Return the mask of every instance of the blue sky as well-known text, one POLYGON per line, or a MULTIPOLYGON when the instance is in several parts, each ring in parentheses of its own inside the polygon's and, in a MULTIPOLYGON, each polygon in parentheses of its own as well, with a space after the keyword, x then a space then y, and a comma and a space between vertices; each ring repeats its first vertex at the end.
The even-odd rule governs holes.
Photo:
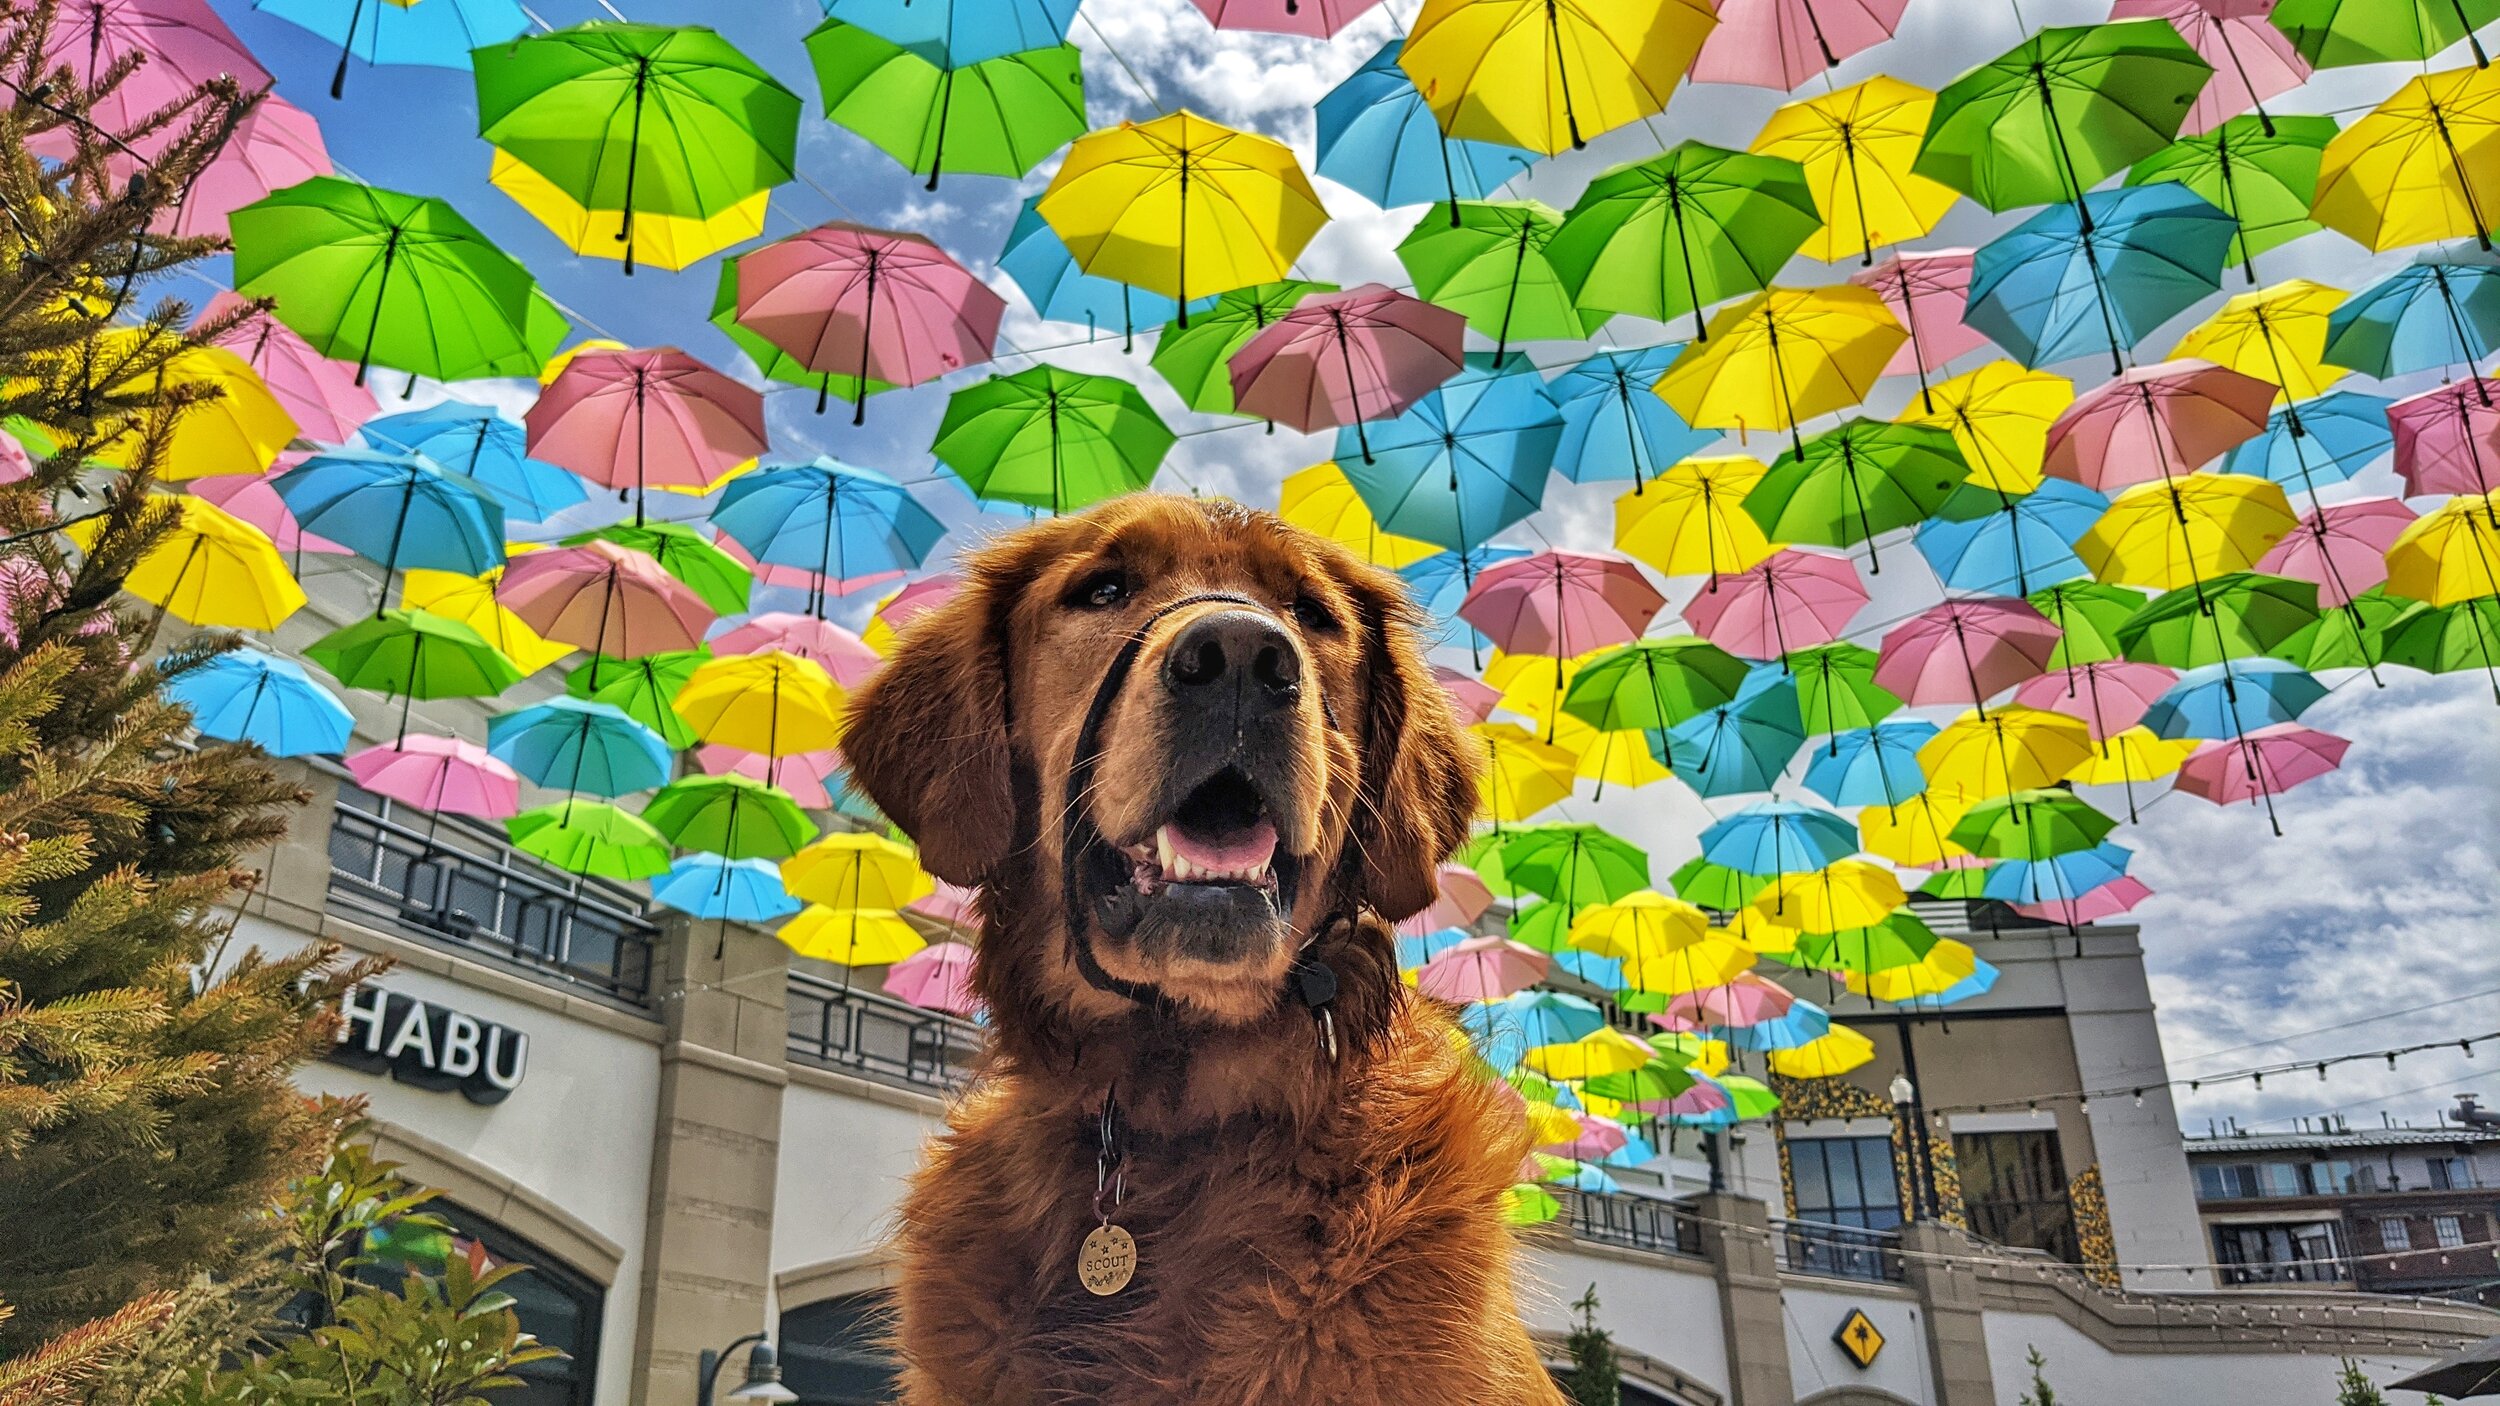
MULTIPOLYGON (((2115 838, 2140 849, 2137 871, 2159 894, 2139 910, 2172 1062, 2185 1074, 2500 1030, 2500 709, 2478 675, 2346 685, 2307 720, 2355 742, 2344 770, 2281 801, 2286 838, 2272 839, 2261 814, 2170 798, 2115 838)), ((375 184, 444 196, 538 274, 549 293, 597 334, 639 345, 674 344, 743 375, 747 367, 706 320, 717 265, 624 277, 614 262, 577 257, 491 185, 468 73, 416 68, 352 69, 343 102, 326 96, 336 50, 235 0, 213 0, 294 101, 317 116, 340 167, 375 184)), ((1096 126, 1178 105, 1285 139, 1311 161, 1311 104, 1411 19, 1416 0, 1391 0, 1330 43, 1213 32, 1187 0, 1088 0, 1072 37, 1084 49, 1090 115, 1096 126)), ((1023 182, 949 175, 934 196, 875 149, 826 122, 801 38, 819 19, 815 0, 615 0, 632 20, 711 24, 804 98, 799 180, 775 192, 768 238, 836 217, 926 233, 987 274, 1021 198, 1039 189, 1050 168, 1023 182)), ((1067 348, 1083 329, 1041 323, 1011 294, 1005 342, 1068 365, 1141 379, 1177 430, 1235 427, 1184 437, 1158 487, 1272 502, 1279 477, 1327 455, 1326 441, 1188 415, 1116 341, 1067 348)), ((2421 1119, 2500 1060, 2500 1044, 2471 1060, 2455 1053, 2248 1085, 2180 1095, 2183 1122, 2341 1112, 2375 1122, 2380 1106, 2421 1119)), ((944 387, 877 398, 862 429, 842 413, 814 416, 812 395, 784 389, 771 398, 776 459, 827 453, 921 481, 944 387)), ((1783 97, 1754 89, 1687 88, 1664 117, 1542 166, 1512 190, 1564 208, 1596 171, 1689 136, 1741 148, 1783 97)), ((2022 34, 2011 0, 1913 0, 1901 37, 1839 70, 1841 84, 1884 71, 1933 88, 2012 45, 2022 34)), ((1420 212, 1380 212, 1341 187, 1320 183, 1335 221, 1302 260, 1303 274, 1345 282, 1403 280, 1389 251, 1420 212)), ((1670 870, 1707 817, 1691 795, 1661 785, 1576 808, 1636 835, 1670 870)), ((2356 289, 2394 263, 2327 234, 2260 260, 2264 280, 2301 276, 2356 289)), ((1603 546, 1616 486, 1563 487, 1520 542, 1603 546)), ((2384 68, 2326 74, 2276 110, 2338 111, 2381 98, 2404 74, 2384 68)), ((1964 203, 1922 248, 1981 242, 2012 222, 1964 203)), ((1933 582, 1890 568, 1871 619, 1933 600, 1933 582)), ((2090 22, 2106 15, 2106 0, 2025 0, 2029 24, 2090 22)), ((596 0, 532 0, 535 12, 556 27, 610 15, 596 0)), ((952 488, 929 482, 923 495, 948 521, 988 528, 952 488)), ((521 408, 531 387, 470 385, 457 393, 521 408)), ((2154 360, 2211 302, 2145 339, 2142 360, 2154 360)), ((1617 321, 1616 346, 1664 340, 1661 330, 1617 321)), ((1798 260, 1785 281, 1811 283, 1847 274, 1798 260)), ((2382 469, 2353 485, 2352 494, 2396 491, 2382 469)), ((377 377, 388 409, 404 384, 395 374, 377 377)), ((1892 386, 1871 410, 1889 414, 1905 392, 1892 386)), ((442 394, 422 385, 408 405, 442 394)))

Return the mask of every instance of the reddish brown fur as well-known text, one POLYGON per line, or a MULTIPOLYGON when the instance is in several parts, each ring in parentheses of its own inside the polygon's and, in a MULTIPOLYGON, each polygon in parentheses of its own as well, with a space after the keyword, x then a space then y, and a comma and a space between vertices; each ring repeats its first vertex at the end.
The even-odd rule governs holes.
MULTIPOLYGON (((1281 1406, 1552 1406, 1559 1402, 1516 1315, 1500 1200, 1527 1147, 1516 1107, 1469 1066, 1447 1014, 1399 982, 1387 923, 1429 902, 1435 865, 1462 839, 1474 804, 1474 754, 1424 663, 1401 587, 1329 544, 1231 504, 1138 496, 1016 534, 974 557, 957 599, 921 619, 855 706, 845 752, 861 787, 918 840, 933 872, 981 888, 984 931, 973 981, 993 1013, 984 1077, 956 1106, 901 1210, 900 1343, 910 1406, 1281 1406), (1157 604, 1207 589, 1239 592, 1286 619, 1297 592, 1324 605, 1341 629, 1292 628, 1309 662, 1295 783, 1313 803, 1300 824, 1280 823, 1284 846, 1313 860, 1293 922, 1340 977, 1338 1058, 1323 1053, 1313 1016, 1281 989, 1291 951, 1227 972, 1139 966, 1110 945, 1096 949, 1114 975, 1153 982, 1177 1001, 1177 1013, 1153 1013, 1085 983, 1074 968, 1059 885, 1057 817, 1083 711, 1121 643, 1157 604), (1129 1125, 1127 1199, 1115 1216, 1139 1241, 1138 1277, 1118 1296, 1094 1299, 1075 1280, 1078 1244, 1095 1225, 1095 1120, 1110 1089, 1129 1125), (1126 612, 1072 612, 1064 600, 1109 558, 1138 575, 1141 598, 1126 612)), ((1152 706, 1124 694, 1109 719, 1090 817, 1106 837, 1143 824, 1162 738, 1152 706)), ((1158 627, 1131 680, 1151 678, 1166 628, 1158 627)))

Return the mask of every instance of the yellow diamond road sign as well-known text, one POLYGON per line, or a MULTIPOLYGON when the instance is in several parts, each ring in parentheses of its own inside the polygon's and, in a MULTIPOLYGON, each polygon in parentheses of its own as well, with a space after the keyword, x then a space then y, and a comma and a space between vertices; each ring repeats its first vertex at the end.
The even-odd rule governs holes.
POLYGON ((1870 1367, 1885 1345, 1885 1338, 1863 1311, 1853 1309, 1834 1334, 1834 1340, 1844 1353, 1861 1368, 1870 1367))

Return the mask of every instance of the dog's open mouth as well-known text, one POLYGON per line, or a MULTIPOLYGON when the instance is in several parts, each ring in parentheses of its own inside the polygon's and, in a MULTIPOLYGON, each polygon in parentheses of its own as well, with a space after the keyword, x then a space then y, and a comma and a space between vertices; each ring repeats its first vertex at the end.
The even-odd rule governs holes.
POLYGON ((1124 851, 1134 867, 1129 881, 1139 893, 1153 895, 1169 884, 1230 884, 1273 890, 1276 884, 1274 861, 1279 836, 1256 787, 1240 771, 1226 767, 1187 795, 1171 818, 1156 828, 1151 838, 1124 851))
POLYGON ((1081 870, 1101 933, 1142 960, 1185 958, 1220 964, 1263 961, 1287 935, 1302 866, 1300 858, 1284 847, 1274 802, 1248 770, 1228 763, 1185 791, 1145 836, 1121 844, 1086 827, 1081 870))

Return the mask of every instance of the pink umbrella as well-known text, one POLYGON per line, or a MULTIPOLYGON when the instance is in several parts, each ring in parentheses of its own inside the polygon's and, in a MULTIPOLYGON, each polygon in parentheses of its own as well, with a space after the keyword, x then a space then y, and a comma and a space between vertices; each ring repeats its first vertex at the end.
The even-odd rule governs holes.
POLYGON ((947 941, 932 944, 891 965, 882 982, 885 992, 918 1007, 969 1017, 981 1004, 970 983, 975 950, 966 943, 947 941))
POLYGON ((2096 922, 2128 912, 2152 894, 2152 890, 2134 876, 2122 876, 2077 898, 2012 904, 2014 911, 2029 917, 2073 928, 2096 922))
POLYGON ((1729 1108, 1731 1100, 1724 1087, 1705 1077, 1696 1076, 1692 1087, 1671 1099, 1633 1102, 1625 1106, 1651 1115, 1694 1117, 1713 1113, 1729 1108))
MULTIPOLYGON (((0 484, 20 482, 32 477, 35 467, 33 458, 24 445, 12 435, 0 431, 0 484)), ((199 481, 193 480, 194 488, 199 481)))
POLYGON ((2480 377, 2454 382, 2392 403, 2388 413, 2394 442, 2394 466, 2411 497, 2453 493, 2485 494, 2500 484, 2500 379, 2480 377))
POLYGON ((506 819, 518 813, 520 778, 510 766, 475 744, 456 738, 421 734, 403 737, 397 744, 370 747, 344 760, 359 787, 429 812, 458 814, 487 819, 506 819))
POLYGON ((810 592, 811 602, 822 597, 838 597, 891 584, 906 577, 910 573, 900 569, 873 572, 851 577, 826 577, 806 568, 758 561, 737 539, 724 533, 716 536, 714 545, 750 571, 757 581, 767 585, 810 592))
POLYGON ((836 803, 824 779, 839 769, 839 756, 836 750, 795 753, 776 758, 719 744, 706 744, 696 749, 697 763, 707 775, 735 774, 780 787, 805 809, 832 809, 836 803))
POLYGON ((181 488, 263 531, 282 553, 305 552, 322 555, 352 555, 352 549, 313 534, 304 533, 266 476, 254 475, 217 475, 185 481, 181 488))
POLYGON ((1238 412, 1275 421, 1307 433, 1347 424, 1355 427, 1365 463, 1373 462, 1362 422, 1396 417, 1462 368, 1466 320, 1460 314, 1374 283, 1335 293, 1309 295, 1234 351, 1228 366, 1238 412))
MULTIPOLYGON (((237 123, 225 146, 185 189, 178 203, 154 223, 159 232, 184 237, 225 236, 228 212, 313 177, 332 174, 334 169, 316 120, 274 93, 267 95, 237 123)), ((155 138, 135 145, 151 155, 181 129, 179 124, 155 138)), ((118 153, 112 165, 125 177, 140 163, 118 153)))
POLYGON ((192 324, 194 330, 242 313, 241 319, 212 338, 212 343, 236 354, 249 364, 307 439, 341 444, 379 411, 371 392, 356 384, 353 366, 326 358, 269 312, 252 308, 251 301, 223 290, 212 297, 192 324))
POLYGON ((635 350, 590 350, 572 357, 526 414, 528 454, 602 485, 636 492, 636 525, 642 522, 641 496, 649 486, 703 489, 768 448, 762 395, 673 347, 635 350))
POLYGON ((847 628, 811 616, 787 612, 769 612, 757 615, 713 641, 719 654, 740 654, 777 649, 822 665, 846 691, 857 688, 884 663, 884 659, 847 628))
POLYGON ((2312 71, 2287 36, 2268 21, 2277 0, 2114 0, 2110 20, 2150 18, 2168 20, 2215 71, 2188 110, 2179 130, 2181 136, 2207 133, 2231 117, 2254 109, 2269 137, 2275 130, 2262 102, 2302 86, 2312 71))
POLYGON ((1703 44, 1689 75, 1697 82, 1739 84, 1789 91, 1854 54, 1893 37, 1908 0, 1720 0, 1718 27, 1703 44))
POLYGON ((1496 935, 1469 938, 1428 961, 1417 975, 1417 988, 1426 994, 1455 1003, 1500 999, 1537 983, 1546 977, 1552 960, 1546 953, 1496 935))
POLYGON ((933 891, 907 905, 907 911, 923 915, 953 927, 971 931, 979 927, 980 919, 975 905, 979 894, 979 888, 958 886, 941 879, 936 881, 933 891))
POLYGON ((876 613, 889 630, 899 632, 921 614, 946 602, 961 586, 960 574, 949 571, 923 576, 905 585, 879 606, 876 613))
POLYGON ((1398 924, 1396 930, 1401 936, 1420 937, 1447 928, 1471 928, 1493 904, 1493 894, 1473 870, 1455 863, 1443 863, 1438 870, 1438 886, 1435 899, 1425 910, 1398 924))
POLYGON ((543 637, 615 658, 628 659, 697 647, 715 616, 698 595, 646 555, 595 539, 580 546, 541 550, 512 558, 497 586, 497 599, 543 637))
POLYGON ((2271 798, 2338 768, 2350 744, 2348 740, 2294 723, 2279 723, 2230 739, 2207 742, 2187 759, 2179 771, 2174 788, 2221 805, 2263 802, 2276 836, 2283 834, 2271 798))
POLYGON ((1684 619, 1699 633, 1733 654, 1752 659, 1773 659, 1793 650, 1834 642, 1870 599, 1852 561, 1846 556, 1791 547, 1780 550, 1744 572, 1718 575, 1683 608, 1684 619))
POLYGON ((2264 430, 2279 389, 2274 384, 2193 357, 2134 369, 2083 393, 2052 422, 2047 437, 2044 471, 2110 495, 2134 484, 2186 474, 2264 430))
POLYGON ((1669 1029, 1710 1027, 1743 1028, 1785 1016, 1797 998, 1785 988, 1755 973, 1741 973, 1724 984, 1675 995, 1664 1011, 1651 1015, 1652 1022, 1669 1029))
POLYGON ((1883 370, 1883 375, 1918 373, 1925 410, 1932 413, 1935 406, 1927 396, 1926 374, 1962 355, 1988 346, 1986 337, 1962 321, 1975 254, 1971 248, 1955 248, 1922 253, 1902 253, 1851 277, 1851 283, 1877 291, 1910 335, 1883 370))
POLYGON ((1194 0, 1201 11, 1217 29, 1290 34, 1324 39, 1333 37, 1339 30, 1375 5, 1379 0, 1291 0, 1194 0))
POLYGON ((2028 680, 2015 689, 2014 701, 2028 707, 2067 714, 2085 721, 2095 739, 2106 739, 2136 725, 2148 709, 2178 678, 2176 671, 2162 666, 2122 660, 2107 660, 2069 667, 2028 680))
MULTIPOLYGON (((223 74, 245 92, 269 87, 274 80, 204 0, 79 0, 60 6, 34 70, 43 74, 65 65, 81 87, 135 57, 137 66, 86 115, 99 128, 117 134, 135 129, 159 109, 189 96, 199 86, 223 74)), ((65 127, 44 134, 28 144, 37 154, 58 159, 68 156, 73 138, 65 127)))
POLYGON ((1476 576, 1457 613, 1508 652, 1547 655, 1560 660, 1637 639, 1667 602, 1632 561, 1617 554, 1556 548, 1498 564, 1476 576))
POLYGON ((2062 633, 2024 599, 1947 600, 1910 618, 1883 636, 1874 681, 1912 705, 1969 702, 1984 712, 1987 698, 2045 671, 2062 633))
POLYGON ((1471 726, 1485 722, 1500 705, 1502 694, 1475 677, 1443 665, 1431 665, 1435 680, 1449 697, 1463 724, 1471 726))
POLYGON ((1575 1112, 1571 1115, 1581 1128, 1581 1135, 1565 1147, 1560 1155, 1583 1161, 1598 1161, 1628 1145, 1628 1133, 1622 1124, 1614 1120, 1583 1112, 1575 1112))
POLYGON ((784 239, 742 256, 737 267, 736 320, 821 376, 818 412, 823 412, 831 377, 851 379, 857 404, 853 424, 863 423, 869 379, 909 387, 990 358, 1005 309, 1004 299, 925 237, 836 221, 784 239))
POLYGON ((2384 582, 2388 574, 2384 553, 2419 514, 2394 497, 2370 497, 2319 506, 2301 518, 2299 526, 2277 542, 2255 566, 2259 571, 2318 583, 2323 604, 2345 607, 2353 596, 2384 582))

